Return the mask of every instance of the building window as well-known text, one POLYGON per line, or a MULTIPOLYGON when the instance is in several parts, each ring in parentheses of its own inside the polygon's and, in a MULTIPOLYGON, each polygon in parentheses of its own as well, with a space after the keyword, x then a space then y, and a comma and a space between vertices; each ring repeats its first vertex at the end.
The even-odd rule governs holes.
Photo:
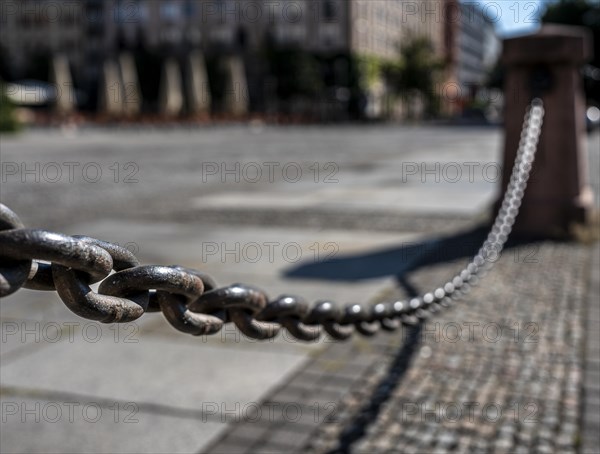
POLYGON ((194 0, 188 0, 185 4, 185 13, 186 17, 195 17, 197 9, 196 5, 194 0))
POLYGON ((162 19, 168 20, 175 21, 179 19, 183 16, 182 14, 181 5, 177 3, 168 2, 162 3, 160 7, 162 19))
POLYGON ((323 17, 325 22, 334 22, 336 19, 337 13, 335 4, 333 0, 323 0, 323 17))

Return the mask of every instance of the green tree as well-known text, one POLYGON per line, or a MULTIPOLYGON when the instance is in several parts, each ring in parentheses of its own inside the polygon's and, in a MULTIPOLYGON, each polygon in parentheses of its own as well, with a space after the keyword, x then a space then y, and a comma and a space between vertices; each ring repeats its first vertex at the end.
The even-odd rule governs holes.
POLYGON ((404 96, 409 107, 408 117, 413 117, 410 107, 413 102, 415 93, 420 93, 425 99, 428 113, 434 114, 436 110, 437 98, 434 91, 435 83, 440 72, 444 67, 443 61, 436 56, 434 47, 429 38, 420 36, 411 36, 400 45, 400 61, 387 66, 386 71, 388 78, 396 92, 404 96))
POLYGON ((312 54, 298 49, 290 48, 270 49, 269 56, 271 72, 277 79, 278 85, 277 91, 278 95, 281 99, 289 99, 295 96, 300 96, 310 98, 317 97, 322 94, 323 88, 323 80, 321 75, 319 62, 312 54))
POLYGON ((16 117, 13 104, 10 101, 4 90, 4 85, 0 82, 0 132, 14 132, 20 130, 20 125, 16 117))

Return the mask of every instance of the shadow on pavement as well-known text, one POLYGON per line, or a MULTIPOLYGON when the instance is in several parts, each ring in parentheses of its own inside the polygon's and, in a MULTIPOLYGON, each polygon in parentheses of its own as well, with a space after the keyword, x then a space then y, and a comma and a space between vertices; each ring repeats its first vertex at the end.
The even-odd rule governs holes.
MULTIPOLYGON (((419 292, 411 286, 407 279, 408 274, 421 268, 462 259, 470 260, 478 251, 489 232, 489 226, 481 225, 468 230, 451 235, 433 238, 418 242, 405 242, 398 246, 371 252, 337 257, 318 262, 304 263, 285 271, 284 276, 288 278, 329 280, 330 281, 354 281, 395 276, 399 285, 405 289, 409 296, 416 296, 419 292)), ((503 254, 509 249, 530 244, 531 247, 519 252, 520 261, 536 260, 537 248, 534 244, 543 238, 525 237, 518 237, 512 236, 505 246, 503 254)))
POLYGON ((393 362, 389 367, 386 374, 376 387, 370 398, 362 408, 356 412, 355 418, 347 424, 344 430, 339 436, 337 447, 332 450, 327 454, 345 454, 350 452, 353 444, 364 436, 369 425, 376 420, 381 410, 382 405, 389 399, 399 383, 402 377, 409 367, 413 357, 419 345, 419 341, 422 328, 420 324, 415 326, 408 326, 405 341, 402 347, 395 355, 393 362))

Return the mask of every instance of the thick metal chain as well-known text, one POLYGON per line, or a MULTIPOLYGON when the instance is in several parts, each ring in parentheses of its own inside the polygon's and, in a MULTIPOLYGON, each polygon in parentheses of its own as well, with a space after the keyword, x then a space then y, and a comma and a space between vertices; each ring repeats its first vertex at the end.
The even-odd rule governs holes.
POLYGON ((284 295, 272 300, 261 290, 241 283, 219 288, 211 277, 198 271, 177 266, 140 265, 135 256, 123 247, 89 237, 64 235, 41 230, 26 229, 15 213, 0 203, 0 297, 6 296, 23 287, 38 290, 56 290, 68 308, 81 317, 106 323, 130 322, 149 312, 161 312, 170 324, 180 331, 194 335, 214 334, 221 330, 225 323, 233 323, 247 336, 257 339, 273 338, 283 328, 296 338, 305 341, 317 340, 324 331, 335 339, 347 339, 354 331, 369 337, 380 330, 394 331, 401 323, 415 324, 463 297, 494 264, 507 240, 518 213, 533 163, 542 126, 544 111, 541 100, 534 99, 526 112, 521 139, 512 174, 501 207, 488 237, 470 263, 448 282, 421 297, 405 301, 390 301, 372 305, 351 304, 341 307, 330 301, 320 301, 311 306, 300 297, 284 295), (91 291, 89 285, 100 281, 98 292, 91 291))

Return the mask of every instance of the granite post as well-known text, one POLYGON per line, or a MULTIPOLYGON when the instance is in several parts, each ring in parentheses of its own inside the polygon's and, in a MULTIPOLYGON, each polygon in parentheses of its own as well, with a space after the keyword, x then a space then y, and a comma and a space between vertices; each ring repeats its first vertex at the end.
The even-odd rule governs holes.
POLYGON ((186 68, 186 85, 188 89, 187 97, 188 101, 188 110, 193 115, 204 115, 210 113, 211 103, 211 96, 204 58, 199 51, 194 51, 188 56, 186 68))
POLYGON ((180 67, 176 59, 172 58, 168 58, 163 65, 162 75, 160 87, 159 102, 159 111, 162 116, 169 117, 175 117, 181 114, 184 104, 182 81, 180 67))
POLYGON ((129 52, 124 52, 119 57, 119 62, 121 75, 121 79, 123 83, 123 110, 125 115, 131 117, 139 115, 141 108, 141 102, 142 102, 137 70, 133 56, 129 52))
POLYGON ((505 88, 505 142, 502 189, 506 188, 519 144, 524 113, 532 98, 539 97, 544 101, 545 116, 536 159, 515 226, 514 231, 521 234, 547 236, 569 236, 574 225, 588 223, 593 203, 593 195, 588 183, 585 124, 585 99, 580 68, 592 55, 592 39, 585 28, 555 25, 546 25, 536 34, 504 40, 503 61, 506 69, 505 88))
POLYGON ((68 59, 63 55, 55 55, 52 60, 50 79, 56 89, 56 100, 54 105, 54 109, 57 114, 66 116, 73 113, 76 106, 74 89, 68 59))
POLYGON ((119 68, 117 63, 111 59, 107 59, 103 64, 102 69, 102 75, 100 89, 100 113, 111 117, 120 117, 123 113, 123 86, 121 81, 119 68))
POLYGON ((224 109, 225 113, 237 116, 243 116, 247 114, 249 110, 249 99, 248 86, 245 72, 244 61, 239 57, 233 56, 225 59, 225 72, 227 75, 227 84, 225 90, 224 109))

